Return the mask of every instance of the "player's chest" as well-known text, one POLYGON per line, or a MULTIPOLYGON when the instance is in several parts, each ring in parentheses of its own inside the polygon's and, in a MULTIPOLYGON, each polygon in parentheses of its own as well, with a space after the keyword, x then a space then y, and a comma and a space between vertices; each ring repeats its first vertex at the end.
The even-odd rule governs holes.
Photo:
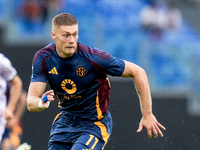
POLYGON ((59 84, 59 85, 66 82, 72 82, 78 84, 85 84, 90 81, 94 79, 96 75, 96 70, 92 64, 87 60, 83 58, 77 58, 79 59, 69 60, 71 61, 62 60, 58 60, 54 61, 54 60, 49 61, 46 63, 46 67, 47 75, 50 81, 54 84, 59 84))

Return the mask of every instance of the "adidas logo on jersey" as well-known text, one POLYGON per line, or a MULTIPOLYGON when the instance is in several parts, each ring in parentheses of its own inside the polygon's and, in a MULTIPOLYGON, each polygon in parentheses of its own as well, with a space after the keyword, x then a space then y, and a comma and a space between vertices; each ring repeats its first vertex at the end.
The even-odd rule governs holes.
POLYGON ((57 69, 56 71, 56 67, 55 67, 48 72, 50 74, 58 74, 57 69))

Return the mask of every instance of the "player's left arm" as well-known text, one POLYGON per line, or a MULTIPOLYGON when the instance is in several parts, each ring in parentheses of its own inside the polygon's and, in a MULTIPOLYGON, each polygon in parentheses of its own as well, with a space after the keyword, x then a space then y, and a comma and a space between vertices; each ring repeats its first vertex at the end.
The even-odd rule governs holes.
POLYGON ((132 77, 134 80, 135 87, 139 97, 141 107, 142 117, 137 132, 141 132, 144 125, 144 127, 146 127, 148 134, 149 138, 153 137, 152 136, 152 130, 155 138, 158 137, 158 132, 162 138, 163 134, 160 129, 161 127, 164 131, 165 129, 165 127, 160 124, 156 119, 152 112, 152 101, 150 91, 150 89, 146 73, 144 69, 133 63, 126 61, 125 62, 125 67, 122 77, 132 77))
POLYGON ((20 98, 18 103, 17 104, 16 109, 15 109, 13 118, 8 121, 7 123, 7 127, 12 128, 10 127, 14 127, 14 126, 19 124, 21 119, 22 119, 23 116, 26 111, 26 104, 27 92, 24 90, 22 90, 20 98))
POLYGON ((26 110, 26 106, 27 92, 24 90, 22 90, 19 101, 16 108, 14 115, 16 117, 20 119, 21 119, 26 110))
POLYGON ((8 120, 12 118, 13 117, 13 113, 16 107, 21 93, 22 87, 22 83, 21 79, 17 74, 10 82, 11 86, 10 91, 9 102, 6 108, 3 113, 3 116, 8 120))

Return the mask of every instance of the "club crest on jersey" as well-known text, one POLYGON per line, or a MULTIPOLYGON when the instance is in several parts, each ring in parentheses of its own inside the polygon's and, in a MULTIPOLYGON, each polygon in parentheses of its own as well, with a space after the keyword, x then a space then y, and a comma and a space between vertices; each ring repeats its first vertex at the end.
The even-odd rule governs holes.
POLYGON ((86 74, 86 69, 85 68, 81 66, 82 67, 78 67, 76 70, 76 74, 79 76, 85 76, 86 74))

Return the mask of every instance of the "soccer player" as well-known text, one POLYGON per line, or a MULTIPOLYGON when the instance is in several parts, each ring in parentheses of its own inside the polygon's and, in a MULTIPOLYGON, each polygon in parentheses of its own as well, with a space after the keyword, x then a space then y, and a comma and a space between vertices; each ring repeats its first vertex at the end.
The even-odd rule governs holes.
POLYGON ((20 78, 17 74, 17 72, 15 68, 12 65, 9 59, 6 57, 1 53, 0 54, 0 144, 1 142, 2 136, 4 133, 7 121, 7 120, 12 119, 13 115, 13 113, 15 109, 21 93, 22 87, 22 82, 20 78), (7 82, 9 82, 11 86, 11 87, 9 95, 9 101, 7 105, 7 101, 6 92, 7 86, 7 82))
POLYGON ((61 13, 54 17, 52 21, 52 27, 51 36, 54 42, 43 48, 36 53, 33 59, 32 68, 32 75, 27 98, 27 106, 29 111, 34 112, 39 112, 49 107, 49 103, 54 100, 54 95, 58 98, 60 112, 56 117, 52 125, 50 138, 48 146, 48 150, 82 150, 86 149, 97 150, 103 149, 107 143, 112 131, 112 118, 108 108, 110 101, 110 84, 108 79, 108 75, 126 77, 131 77, 134 79, 135 87, 138 93, 141 105, 142 116, 137 133, 141 131, 144 126, 146 128, 150 139, 153 131, 154 137, 163 136, 161 129, 165 130, 165 127, 158 122, 152 112, 152 104, 149 86, 145 71, 140 67, 130 62, 114 57, 107 53, 98 49, 87 46, 77 41, 78 39, 78 23, 75 17, 68 13, 61 13), (48 80, 51 90, 45 92, 45 91, 48 80))

